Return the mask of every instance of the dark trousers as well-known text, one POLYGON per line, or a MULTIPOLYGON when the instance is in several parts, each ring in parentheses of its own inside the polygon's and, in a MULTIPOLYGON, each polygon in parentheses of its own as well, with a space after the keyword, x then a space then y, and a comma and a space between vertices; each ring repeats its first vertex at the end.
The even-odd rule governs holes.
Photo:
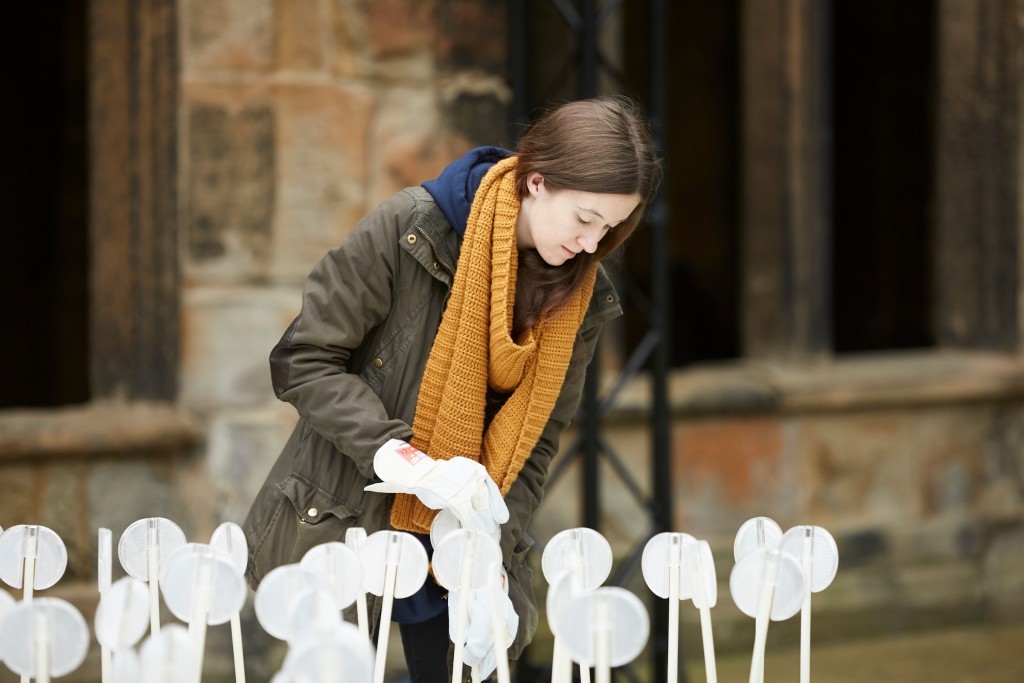
POLYGON ((433 618, 424 622, 413 624, 399 624, 404 654, 412 683, 450 683, 451 679, 448 666, 449 636, 448 615, 446 611, 433 618))

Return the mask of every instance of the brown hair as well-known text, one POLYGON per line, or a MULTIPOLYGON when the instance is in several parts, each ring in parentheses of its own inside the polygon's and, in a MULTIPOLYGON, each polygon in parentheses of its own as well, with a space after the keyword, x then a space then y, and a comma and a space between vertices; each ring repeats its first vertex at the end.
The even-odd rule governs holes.
POLYGON ((519 144, 517 154, 516 185, 521 197, 527 194, 527 176, 532 172, 539 172, 550 190, 566 189, 603 194, 639 195, 641 201, 627 219, 608 232, 600 241, 594 254, 583 252, 561 266, 550 266, 533 250, 519 251, 513 334, 513 339, 533 327, 540 318, 564 302, 580 285, 591 265, 605 257, 621 245, 636 229, 647 206, 653 199, 661 178, 661 165, 646 121, 638 105, 627 98, 617 96, 596 98, 569 102, 549 111, 527 130, 519 144))

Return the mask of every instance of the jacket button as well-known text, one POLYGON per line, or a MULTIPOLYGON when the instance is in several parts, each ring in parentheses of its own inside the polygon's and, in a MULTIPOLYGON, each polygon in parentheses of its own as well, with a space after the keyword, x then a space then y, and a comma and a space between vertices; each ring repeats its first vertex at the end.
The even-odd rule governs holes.
POLYGON ((436 261, 434 261, 432 265, 433 269, 435 271, 439 269, 439 263, 436 261))
POLYGON ((413 234, 409 234, 407 237, 407 242, 411 245, 415 244, 417 240, 417 236, 413 234))
POLYGON ((373 361, 373 365, 377 368, 381 368, 383 365, 383 360, 379 358, 375 358, 373 361))
POLYGON ((310 517, 315 517, 317 516, 319 512, 317 508, 313 507, 307 511, 307 515, 310 517))

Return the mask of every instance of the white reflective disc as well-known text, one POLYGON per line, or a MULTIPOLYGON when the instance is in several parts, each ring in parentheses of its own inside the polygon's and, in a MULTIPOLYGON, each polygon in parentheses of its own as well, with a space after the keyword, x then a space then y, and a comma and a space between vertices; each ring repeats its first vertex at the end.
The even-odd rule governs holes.
POLYGON ((210 545, 228 555, 236 568, 244 575, 248 561, 248 545, 243 531, 238 525, 231 522, 226 522, 219 525, 211 536, 210 545))
POLYGON ((717 604, 718 587, 717 576, 712 552, 707 541, 698 540, 695 546, 686 555, 684 560, 687 564, 686 574, 692 582, 692 599, 695 607, 699 608, 703 607, 712 608, 717 604), (700 586, 698 579, 702 580, 704 590, 699 590, 700 586))
POLYGON ((90 638, 88 625, 79 611, 69 603, 57 598, 37 598, 30 602, 20 602, 8 611, 6 618, 0 624, 0 649, 4 654, 4 660, 9 669, 20 675, 36 678, 36 648, 39 643, 49 651, 48 665, 50 677, 59 677, 69 674, 81 665, 88 651, 90 638))
POLYGON ((550 630, 557 637, 558 619, 567 604, 576 596, 577 592, 574 585, 577 581, 570 572, 565 572, 548 586, 546 601, 546 613, 550 630))
POLYGON ((331 593, 320 588, 309 588, 301 591, 291 599, 288 610, 288 636, 287 641, 292 647, 312 637, 316 637, 322 633, 328 633, 339 626, 342 622, 340 611, 331 593))
POLYGON ((259 585, 254 598, 254 608, 258 621, 267 633, 280 640, 288 640, 289 616, 289 609, 293 598, 303 591, 310 588, 319 588, 329 593, 331 589, 321 577, 297 564, 288 564, 276 568, 269 572, 259 585))
POLYGON ((656 535, 646 543, 642 556, 642 571, 645 581, 652 592, 660 598, 668 598, 670 594, 670 567, 674 565, 679 567, 677 587, 679 599, 689 599, 693 594, 686 589, 693 586, 692 580, 687 581, 688 567, 683 557, 689 546, 695 546, 697 540, 689 534, 683 533, 664 532, 656 535))
POLYGON ((375 649, 360 633, 356 626, 344 622, 334 632, 317 636, 294 646, 287 657, 282 671, 286 671, 288 676, 285 680, 294 683, 322 683, 326 681, 342 683, 371 683, 375 649))
POLYGON ((111 668, 111 683, 138 683, 141 678, 140 664, 138 654, 131 648, 112 652, 111 668))
POLYGON ((360 527, 353 527, 346 530, 345 538, 344 541, 345 545, 358 555, 360 548, 367 538, 367 534, 364 528, 360 527))
POLYGON ((242 608, 247 596, 247 586, 240 572, 226 555, 207 547, 204 552, 181 554, 168 561, 161 582, 160 588, 169 609, 175 617, 187 623, 192 623, 200 608, 199 599, 204 598, 207 615, 206 624, 217 625, 225 623, 242 608))
POLYGON ((744 557, 755 550, 760 549, 774 550, 778 548, 783 534, 781 529, 775 521, 767 517, 760 516, 748 520, 741 525, 735 537, 734 544, 734 558, 737 563, 744 557))
POLYGON ((160 633, 146 639, 140 649, 140 667, 142 675, 141 683, 190 683, 194 681, 197 662, 197 656, 194 642, 186 629, 179 624, 170 624, 161 628, 160 633))
POLYGON ((157 575, 153 579, 159 578, 159 565, 180 546, 186 543, 185 535, 178 525, 166 518, 155 517, 138 520, 129 525, 120 538, 118 546, 118 556, 124 570, 132 577, 145 581, 149 581, 148 556, 148 549, 153 546, 157 551, 157 575))
POLYGON ((758 606, 762 590, 768 590, 766 583, 770 584, 769 570, 770 555, 775 554, 778 558, 778 571, 774 586, 770 618, 776 622, 790 618, 800 610, 804 599, 804 578, 802 570, 796 560, 786 552, 764 550, 754 550, 734 566, 730 578, 730 589, 734 602, 741 611, 748 616, 756 618, 758 606))
POLYGON ((596 643, 603 630, 607 629, 605 642, 609 649, 609 660, 612 667, 623 665, 633 660, 643 649, 649 635, 649 618, 643 603, 633 594, 625 589, 614 587, 604 587, 575 596, 566 606, 558 618, 558 635, 569 650, 574 660, 586 666, 593 667, 597 664, 596 643))
POLYGON ((146 583, 130 577, 123 577, 111 585, 110 589, 102 596, 94 619, 96 638, 101 645, 113 651, 134 647, 145 634, 150 625, 149 618, 149 590, 146 583))
POLYGON ((838 567, 838 550, 836 542, 830 533, 820 526, 801 526, 790 528, 783 536, 780 547, 795 558, 803 565, 805 554, 808 555, 811 569, 809 578, 812 592, 820 592, 829 586, 835 578, 838 567))
POLYGON ((344 544, 339 542, 329 542, 312 547, 302 558, 300 566, 317 574, 330 586, 334 601, 339 610, 345 609, 354 602, 359 593, 363 592, 362 583, 362 568, 357 554, 344 544))
POLYGON ((64 543, 56 533, 47 527, 35 525, 19 525, 9 528, 0 535, 0 580, 15 589, 23 589, 24 560, 28 557, 35 558, 33 590, 43 590, 55 585, 63 575, 67 565, 67 553, 64 543))
POLYGON ((610 573, 612 564, 612 553, 610 545, 603 535, 592 529, 580 527, 564 530, 555 535, 548 543, 542 554, 542 571, 545 579, 549 584, 566 571, 578 572, 584 590, 593 590, 605 581, 610 573))
POLYGON ((402 598, 409 597, 418 591, 426 579, 429 563, 426 551, 420 541, 409 533, 383 530, 370 535, 362 545, 359 551, 359 556, 363 571, 363 586, 365 590, 379 596, 383 595, 387 564, 393 562, 397 564, 396 584, 394 590, 394 598, 402 598))
POLYGON ((443 588, 462 593, 484 587, 495 581, 494 564, 501 565, 502 556, 498 544, 487 535, 470 529, 461 529, 447 535, 434 550, 432 564, 435 579, 443 588), (462 576, 464 559, 469 562, 469 576, 462 576))

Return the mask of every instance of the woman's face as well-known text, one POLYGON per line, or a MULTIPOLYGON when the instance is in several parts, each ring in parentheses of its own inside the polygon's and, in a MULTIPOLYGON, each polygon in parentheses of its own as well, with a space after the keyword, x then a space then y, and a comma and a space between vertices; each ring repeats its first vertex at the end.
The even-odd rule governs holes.
POLYGON ((534 248, 546 263, 553 266, 561 265, 583 251, 593 253, 601 239, 613 228, 628 218, 640 201, 639 195, 602 194, 573 190, 549 190, 540 173, 532 172, 527 178, 528 195, 522 198, 516 231, 518 249, 534 248))

